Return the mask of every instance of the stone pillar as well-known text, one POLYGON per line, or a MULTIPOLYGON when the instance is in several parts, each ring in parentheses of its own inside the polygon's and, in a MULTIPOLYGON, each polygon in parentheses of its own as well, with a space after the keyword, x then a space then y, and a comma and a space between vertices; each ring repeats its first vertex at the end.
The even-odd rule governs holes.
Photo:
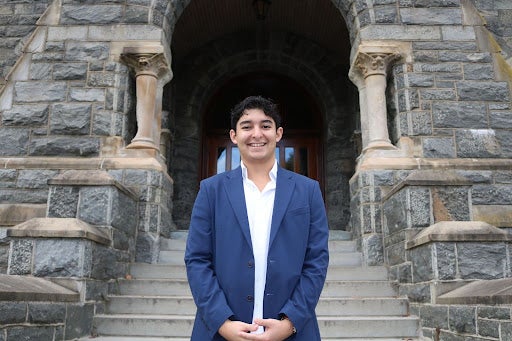
POLYGON ((382 52, 375 48, 378 52, 366 51, 359 51, 355 59, 354 67, 350 73, 351 79, 357 85, 360 92, 361 122, 363 146, 363 150, 374 149, 396 149, 390 142, 387 121, 386 95, 387 77, 387 71, 391 63, 400 57, 400 54, 396 52, 382 52), (362 80, 358 79, 362 76, 362 80))
POLYGON ((150 149, 159 150, 160 144, 163 87, 170 78, 170 71, 163 53, 134 53, 132 54, 122 54, 121 59, 135 72, 136 82, 136 96, 137 100, 136 111, 137 125, 138 127, 136 135, 129 145, 125 148, 134 149, 150 149))

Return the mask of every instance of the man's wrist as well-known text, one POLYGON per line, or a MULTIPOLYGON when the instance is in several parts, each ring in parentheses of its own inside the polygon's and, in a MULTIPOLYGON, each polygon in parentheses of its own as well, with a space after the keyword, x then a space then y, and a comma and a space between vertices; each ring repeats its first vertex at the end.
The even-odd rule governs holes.
POLYGON ((288 317, 286 314, 280 314, 280 319, 281 321, 286 320, 290 322, 291 328, 291 335, 297 334, 296 333, 297 331, 294 325, 293 324, 293 323, 288 317))

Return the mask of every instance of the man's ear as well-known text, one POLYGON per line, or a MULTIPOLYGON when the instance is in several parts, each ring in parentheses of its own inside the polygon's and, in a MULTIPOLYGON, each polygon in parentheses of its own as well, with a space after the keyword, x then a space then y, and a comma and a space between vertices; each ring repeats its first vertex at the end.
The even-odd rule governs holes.
POLYGON ((276 133, 276 142, 279 142, 281 139, 283 135, 284 130, 282 129, 284 128, 281 127, 277 128, 276 133))
POLYGON ((235 144, 237 144, 236 138, 236 134, 235 130, 231 129, 229 133, 231 141, 235 144))

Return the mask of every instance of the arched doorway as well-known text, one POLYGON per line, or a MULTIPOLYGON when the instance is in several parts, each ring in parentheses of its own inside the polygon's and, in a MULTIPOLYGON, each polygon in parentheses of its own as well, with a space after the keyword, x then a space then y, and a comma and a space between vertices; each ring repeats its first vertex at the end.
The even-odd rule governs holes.
POLYGON ((233 106, 244 98, 251 95, 261 95, 272 100, 278 105, 284 129, 283 139, 277 145, 276 158, 281 166, 288 169, 315 179, 324 184, 323 167, 323 151, 322 134, 323 120, 318 107, 311 95, 300 84, 288 77, 276 73, 265 71, 248 73, 231 79, 220 86, 209 101, 203 114, 202 163, 201 179, 234 168, 240 164, 240 157, 237 147, 233 145, 228 136, 230 125, 230 111, 233 106))
POLYGON ((171 113, 169 127, 172 133, 172 141, 169 171, 174 181, 173 220, 178 229, 186 229, 199 184, 199 180, 218 171, 218 167, 230 169, 231 163, 218 166, 218 160, 224 150, 226 157, 232 157, 228 148, 229 110, 245 96, 259 94, 273 99, 280 104, 284 115, 285 142, 291 143, 282 147, 282 163, 286 164, 286 146, 294 152, 287 152, 291 163, 291 154, 297 171, 319 180, 323 187, 330 227, 334 229, 346 229, 350 219, 350 196, 349 181, 354 171, 357 149, 354 142, 354 132, 359 129, 359 98, 357 90, 348 78, 350 53, 350 42, 346 25, 339 11, 331 0, 304 1, 286 0, 273 2, 265 20, 257 20, 252 9, 252 0, 194 0, 188 5, 176 24, 172 38, 173 66, 174 79, 166 88, 164 106, 171 113), (301 148, 312 148, 305 153, 301 148))

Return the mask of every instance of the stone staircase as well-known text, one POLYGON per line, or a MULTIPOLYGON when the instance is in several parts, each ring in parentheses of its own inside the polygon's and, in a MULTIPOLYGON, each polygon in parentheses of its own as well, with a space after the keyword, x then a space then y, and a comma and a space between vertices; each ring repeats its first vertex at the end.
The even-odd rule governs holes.
MULTIPOLYGON (((323 341, 360 340, 390 341, 395 340, 420 340, 419 318, 409 315, 408 302, 406 298, 397 297, 396 289, 392 283, 388 281, 387 269, 383 267, 362 267, 362 255, 356 251, 355 241, 330 240, 330 264, 326 283, 317 309, 317 313, 323 341)), ((184 239, 168 239, 161 244, 160 260, 158 264, 133 264, 131 268, 132 279, 119 280, 118 295, 109 296, 105 314, 94 316, 95 341, 158 341, 163 340, 182 341, 189 340, 195 312, 195 306, 188 287, 183 259, 185 243, 184 239)))

